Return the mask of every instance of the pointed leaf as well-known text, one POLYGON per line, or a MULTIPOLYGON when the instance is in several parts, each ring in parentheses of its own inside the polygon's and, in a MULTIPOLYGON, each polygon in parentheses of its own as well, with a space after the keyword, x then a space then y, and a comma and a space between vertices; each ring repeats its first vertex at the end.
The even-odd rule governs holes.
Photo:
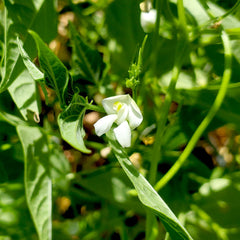
POLYGON ((82 152, 86 153, 90 153, 91 151, 86 148, 84 142, 83 137, 84 139, 85 133, 83 127, 83 117, 85 113, 86 109, 84 106, 85 100, 80 97, 81 96, 75 95, 73 98, 72 102, 68 107, 68 108, 61 113, 59 115, 58 119, 58 123, 62 137, 62 138, 72 146, 82 152))
POLYGON ((31 116, 33 119, 33 114, 35 115, 39 115, 40 111, 40 97, 39 97, 36 84, 26 69, 20 73, 18 77, 18 81, 14 81, 10 86, 8 89, 11 96, 25 120, 26 120, 30 117, 29 115, 31 112, 31 116))
POLYGON ((108 131, 107 135, 109 139, 110 146, 111 146, 115 155, 126 174, 133 184, 138 194, 139 199, 143 204, 157 215, 158 215, 163 224, 170 235, 172 239, 185 240, 192 239, 188 232, 186 230, 181 224, 174 214, 163 200, 150 184, 136 169, 132 164, 128 157, 121 146, 117 143, 115 139, 112 131, 108 131))
POLYGON ((21 126, 21 125, 17 127, 17 131, 24 150, 25 167, 24 178, 27 203, 31 213, 38 235, 40 240, 52 240, 52 222, 51 218, 52 204, 52 185, 47 166, 48 160, 47 158, 48 154, 47 137, 43 134, 39 128, 35 127, 21 126))
POLYGON ((93 83, 97 83, 97 81, 101 78, 105 65, 98 51, 93 49, 85 43, 76 30, 72 24, 70 24, 71 39, 73 48, 73 59, 75 70, 83 79, 93 83))
POLYGON ((31 29, 35 30, 40 33, 45 33, 44 40, 48 42, 56 35, 57 21, 56 22, 57 17, 56 12, 54 8, 54 0, 44 0, 15 1, 4 0, 5 6, 3 11, 3 15, 4 37, 5 42, 3 43, 4 53, 4 59, 1 74, 2 72, 2 80, 0 86, 0 92, 5 91, 11 84, 11 83, 17 79, 19 74, 23 71, 24 67, 22 61, 19 61, 19 53, 17 44, 16 40, 18 34, 23 39, 25 48, 28 53, 32 58, 36 51, 33 45, 33 41, 28 36, 27 30, 31 28, 31 29), (46 29, 46 21, 48 26, 46 29))
POLYGON ((44 79, 44 75, 35 65, 31 60, 27 53, 22 46, 22 44, 19 38, 17 38, 18 48, 25 66, 27 69, 32 78, 40 84, 42 88, 43 92, 45 96, 46 102, 47 105, 48 103, 48 94, 44 85, 45 83, 44 79))
POLYGON ((44 81, 44 75, 35 65, 30 59, 30 58, 27 53, 22 46, 22 44, 19 38, 17 38, 17 42, 19 51, 21 55, 23 61, 30 74, 35 81, 44 81))
POLYGON ((32 31, 29 31, 32 36, 34 39, 37 46, 38 51, 38 55, 41 68, 45 75, 46 85, 51 88, 55 90, 61 105, 63 108, 66 104, 65 97, 68 91, 68 86, 70 77, 67 69, 64 65, 58 58, 45 44, 39 36, 38 34, 32 31))
POLYGON ((121 76, 126 76, 127 70, 128 72, 130 62, 134 59, 131 58, 135 55, 136 47, 143 41, 144 33, 140 26, 140 15, 139 0, 116 0, 111 2, 108 6, 106 10, 106 18, 105 23, 112 43, 111 52, 111 70, 115 73, 117 73, 121 76))

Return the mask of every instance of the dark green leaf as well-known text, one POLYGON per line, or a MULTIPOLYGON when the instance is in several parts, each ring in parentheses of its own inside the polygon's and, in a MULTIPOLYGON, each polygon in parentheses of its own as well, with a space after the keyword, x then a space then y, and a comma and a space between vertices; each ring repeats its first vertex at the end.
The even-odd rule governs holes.
POLYGON ((78 33, 72 24, 70 24, 70 28, 71 38, 73 50, 73 61, 75 69, 76 74, 78 73, 82 79, 86 80, 93 83, 97 83, 100 78, 101 78, 105 65, 101 56, 98 51, 92 48, 84 42, 84 41, 78 33))
POLYGON ((51 88, 54 89, 62 107, 66 106, 67 102, 66 101, 67 96, 66 96, 69 90, 68 88, 69 86, 70 76, 67 69, 64 65, 58 58, 45 44, 38 35, 38 34, 32 31, 30 31, 30 32, 34 39, 37 46, 38 52, 39 61, 41 68, 45 75, 45 77, 46 85, 51 88))
MULTIPOLYGON (((193 106, 195 109, 195 111, 200 113, 199 108, 202 112, 202 117, 203 119, 206 109, 210 109, 217 94, 219 87, 218 85, 214 86, 210 86, 204 89, 200 88, 184 89, 178 89, 174 97, 174 100, 179 101, 184 104, 193 106)), ((230 84, 229 89, 223 102, 220 108, 215 117, 224 122, 229 122, 233 123, 237 126, 239 125, 240 117, 239 106, 240 102, 239 97, 240 91, 240 87, 238 83, 234 84, 230 84)), ((196 117, 200 117, 199 113, 196 117)))
POLYGON ((106 24, 109 34, 111 38, 111 47, 110 49, 112 53, 111 58, 111 66, 113 71, 117 73, 121 76, 126 76, 130 63, 133 59, 134 54, 137 50, 138 45, 142 43, 144 37, 144 33, 140 26, 140 14, 139 1, 135 0, 127 1, 129 0, 115 0, 110 4, 106 10, 106 24))
POLYGON ((192 211, 186 214, 186 224, 189 228, 189 230, 193 233, 194 239, 199 240, 206 238, 207 239, 224 239, 239 240, 240 226, 238 223, 238 217, 239 219, 238 211, 239 207, 238 202, 240 195, 239 186, 240 188, 240 177, 239 172, 233 172, 221 178, 212 178, 209 182, 205 183, 200 187, 199 192, 195 194, 194 203, 192 211))
POLYGON ((80 178, 78 182, 81 186, 101 197, 108 200, 113 203, 116 204, 122 208, 128 210, 133 210, 139 213, 143 213, 143 210, 139 202, 136 197, 131 196, 129 192, 133 189, 130 182, 122 169, 113 167, 114 168, 107 168, 99 169, 91 173, 86 176, 80 178))

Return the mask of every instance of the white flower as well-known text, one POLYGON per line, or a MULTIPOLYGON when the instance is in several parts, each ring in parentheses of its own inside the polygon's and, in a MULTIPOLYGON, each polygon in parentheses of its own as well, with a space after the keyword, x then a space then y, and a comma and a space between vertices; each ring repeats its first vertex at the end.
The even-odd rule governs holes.
POLYGON ((157 16, 157 11, 154 9, 152 9, 148 12, 141 12, 140 19, 141 25, 144 31, 144 32, 149 33, 153 31, 154 29, 157 16))
POLYGON ((102 102, 103 107, 108 115, 98 120, 94 125, 96 133, 99 137, 110 130, 114 122, 119 126, 113 129, 116 138, 122 147, 130 147, 131 143, 131 131, 140 125, 143 119, 141 112, 137 105, 131 97, 127 94, 128 95, 120 95, 104 99, 102 102))

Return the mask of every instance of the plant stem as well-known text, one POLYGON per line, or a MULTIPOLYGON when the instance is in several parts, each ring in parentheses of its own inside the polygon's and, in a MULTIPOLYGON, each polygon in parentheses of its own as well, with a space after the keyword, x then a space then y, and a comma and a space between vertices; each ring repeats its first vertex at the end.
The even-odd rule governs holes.
POLYGON ((166 185, 174 176, 185 162, 191 153, 197 142, 211 121, 216 114, 220 107, 223 101, 227 91, 227 89, 231 76, 232 55, 231 50, 230 41, 227 34, 226 34, 223 30, 221 35, 224 47, 225 57, 225 67, 223 75, 222 83, 216 98, 212 106, 207 115, 203 120, 193 135, 188 144, 181 155, 172 167, 155 186, 155 189, 158 191, 166 185))
POLYGON ((168 90, 165 96, 165 99, 162 105, 161 114, 160 118, 157 125, 157 131, 153 149, 153 157, 149 173, 149 181, 151 185, 155 184, 157 171, 157 167, 158 163, 161 158, 161 149, 162 139, 164 131, 164 128, 166 124, 170 107, 171 106, 172 98, 175 88, 176 84, 180 71, 181 66, 178 61, 173 68, 172 77, 168 90))
POLYGON ((187 24, 186 21, 185 12, 183 2, 183 0, 178 0, 177 2, 177 6, 178 16, 180 27, 181 25, 184 29, 185 28, 187 24))
POLYGON ((219 21, 223 19, 229 15, 230 15, 239 10, 240 6, 240 0, 238 0, 236 4, 235 2, 235 5, 228 11, 223 15, 217 19, 219 20, 219 21))
POLYGON ((203 24, 204 25, 199 26, 199 29, 202 30, 204 29, 210 25, 215 23, 218 22, 222 21, 223 19, 232 14, 240 9, 240 0, 237 1, 233 7, 224 14, 218 17, 214 17, 214 16, 211 10, 207 4, 202 0, 200 2, 205 9, 207 13, 210 18, 211 19, 203 24))
POLYGON ((162 105, 160 118, 157 124, 157 131, 153 149, 153 157, 150 168, 149 173, 149 180, 150 184, 154 185, 156 181, 157 167, 158 163, 161 158, 161 150, 162 140, 164 132, 164 128, 166 124, 170 107, 178 78, 182 65, 184 58, 184 56, 188 53, 187 49, 188 45, 187 32, 186 28, 185 21, 184 13, 181 12, 185 10, 184 9, 182 4, 182 0, 179 0, 180 4, 178 4, 179 10, 179 34, 178 38, 176 51, 175 56, 175 61, 174 66, 172 72, 172 77, 166 94, 165 99, 162 105))
MULTIPOLYGON (((179 74, 181 69, 184 58, 184 56, 187 52, 187 48, 188 44, 185 17, 184 9, 183 5, 182 0, 179 0, 180 4, 178 4, 179 20, 178 29, 179 31, 177 45, 175 55, 175 61, 174 66, 172 72, 172 77, 169 85, 168 90, 165 96, 165 99, 162 105, 160 118, 157 124, 157 131, 152 154, 152 159, 150 168, 149 173, 149 181, 151 185, 154 185, 156 181, 158 161, 159 162, 161 158, 161 149, 162 141, 166 123, 167 123, 168 115, 179 74)), ((155 216, 151 213, 147 211, 146 226, 146 239, 149 240, 155 239, 154 235, 151 234, 155 228, 153 224, 156 220, 155 216)), ((158 0, 156 5, 157 7, 157 21, 158 27, 156 24, 155 35, 155 42, 158 38, 158 34, 160 21, 160 16, 161 4, 158 0)), ((157 52, 156 50, 155 59, 156 64, 157 62, 157 52)), ((157 43, 156 41, 156 47, 157 43)))

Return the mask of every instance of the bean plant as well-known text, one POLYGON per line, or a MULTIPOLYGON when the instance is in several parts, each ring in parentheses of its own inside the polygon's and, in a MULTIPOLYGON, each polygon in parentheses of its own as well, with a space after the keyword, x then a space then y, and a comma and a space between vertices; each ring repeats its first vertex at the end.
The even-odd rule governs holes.
POLYGON ((93 240, 97 239, 146 240, 170 239, 174 240, 207 239, 236 240, 240 238, 239 208, 240 186, 240 97, 240 1, 199 0, 5 0, 0 0, 0 183, 0 240, 66 240, 70 239, 93 240))

